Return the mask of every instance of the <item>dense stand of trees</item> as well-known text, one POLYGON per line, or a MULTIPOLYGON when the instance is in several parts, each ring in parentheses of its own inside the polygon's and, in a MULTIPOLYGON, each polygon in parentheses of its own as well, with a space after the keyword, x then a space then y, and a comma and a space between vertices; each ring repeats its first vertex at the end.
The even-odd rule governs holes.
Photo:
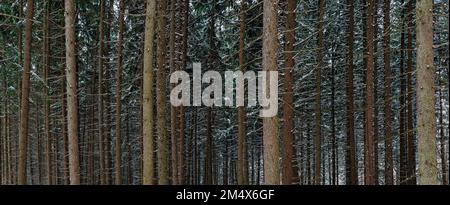
POLYGON ((307 1, 285 0, 210 0, 206 1, 184 0, 134 0, 62 1, 2 0, 0 6, 0 184, 146 184, 213 184, 358 185, 448 184, 449 106, 449 0, 317 0, 307 1), (183 70, 192 75, 196 62, 201 63, 203 71, 279 71, 279 111, 276 116, 259 118, 259 107, 209 107, 171 106, 169 93, 177 84, 169 83, 170 73, 183 70))

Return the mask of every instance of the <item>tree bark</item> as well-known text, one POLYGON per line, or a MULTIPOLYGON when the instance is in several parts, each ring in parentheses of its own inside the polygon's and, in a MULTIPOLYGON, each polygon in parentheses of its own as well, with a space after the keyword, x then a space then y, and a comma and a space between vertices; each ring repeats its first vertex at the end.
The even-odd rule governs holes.
MULTIPOLYGON (((178 109, 172 105, 170 110, 171 142, 171 174, 172 184, 175 185, 179 184, 178 181, 178 167, 177 144, 178 124, 177 117, 178 109)), ((176 29, 175 24, 177 20, 176 13, 176 6, 179 0, 171 0, 170 13, 171 11, 170 30, 170 37, 169 42, 170 56, 169 61, 170 73, 173 73, 175 70, 176 50, 175 37, 176 29)), ((175 87, 171 83, 171 88, 175 87)))
POLYGON ((67 88, 68 116, 67 114, 68 122, 68 129, 69 151, 69 161, 70 185, 79 185, 80 181, 78 141, 78 111, 77 88, 77 72, 76 65, 75 24, 75 5, 73 0, 65 0, 65 24, 66 46, 66 66, 67 88))
POLYGON ((119 0, 119 29, 117 49, 118 55, 117 62, 116 79, 117 83, 116 92, 116 120, 115 124, 116 128, 115 157, 115 185, 122 185, 122 141, 121 118, 121 111, 122 105, 121 101, 122 95, 122 83, 123 61, 123 44, 124 22, 125 4, 124 0, 119 0))
POLYGON ((154 122, 153 113, 153 86, 154 82, 153 75, 153 48, 154 30, 156 7, 156 1, 147 0, 146 10, 145 31, 144 58, 143 90, 143 159, 143 185, 150 185, 154 184, 154 153, 153 126, 154 122))
POLYGON ((166 118, 166 62, 165 63, 166 57, 166 16, 167 4, 166 0, 162 0, 158 2, 159 9, 158 18, 158 33, 157 58, 157 74, 156 78, 157 84, 157 117, 158 145, 158 167, 159 175, 158 173, 159 181, 160 185, 169 185, 168 156, 168 143, 167 139, 166 118))
MULTIPOLYGON (((279 149, 278 116, 270 117, 263 118, 263 131, 264 165, 264 183, 268 185, 275 185, 280 184, 280 168, 279 155, 280 157, 279 149)), ((262 49, 263 56, 262 63, 264 71, 278 71, 277 58, 278 43, 277 36, 278 38, 277 24, 278 0, 263 0, 263 51, 262 49)), ((266 93, 269 93, 269 82, 264 89, 266 89, 266 93)), ((268 78, 268 75, 264 77, 268 78)))
POLYGON ((408 167, 407 168, 407 184, 412 185, 417 184, 415 171, 416 169, 416 153, 413 123, 414 123, 413 112, 413 92, 414 92, 412 83, 413 57, 412 37, 413 33, 413 25, 414 27, 413 18, 413 1, 409 1, 408 6, 408 31, 407 54, 408 59, 407 64, 407 123, 407 147, 408 151, 407 160, 408 167))
POLYGON ((417 0, 416 6, 417 58, 417 129, 418 135, 419 175, 419 185, 437 185, 438 181, 437 177, 436 134, 435 98, 435 87, 434 83, 435 71, 434 61, 433 38, 433 0, 417 0))
POLYGON ((393 160, 393 150, 392 145, 393 141, 392 136, 392 97, 391 78, 390 55, 390 30, 391 32, 390 23, 390 0, 383 0, 384 2, 383 11, 384 15, 383 20, 384 20, 383 41, 383 47, 384 77, 384 91, 385 89, 384 98, 384 111, 385 143, 385 185, 394 185, 393 178, 393 167, 394 169, 393 160))
POLYGON ((367 17, 366 22, 367 36, 367 40, 366 49, 367 53, 365 54, 366 62, 366 78, 365 80, 366 84, 365 111, 365 151, 365 185, 375 185, 375 155, 374 148, 375 150, 374 133, 374 92, 374 61, 373 28, 373 24, 374 10, 375 0, 369 0, 367 7, 367 17))
POLYGON ((346 84, 347 106, 347 122, 346 126, 347 130, 347 139, 346 162, 346 170, 347 174, 346 179, 346 185, 357 185, 358 183, 356 156, 356 146, 354 128, 355 128, 354 117, 354 87, 353 83, 354 79, 353 70, 353 54, 354 32, 354 0, 348 0, 347 5, 349 6, 348 10, 349 16, 347 36, 348 51, 347 58, 347 80, 346 84))
POLYGON ((283 112, 284 118, 284 127, 283 131, 284 137, 283 177, 283 184, 288 185, 298 183, 298 176, 296 162, 296 156, 295 141, 293 133, 294 131, 294 96, 293 89, 294 85, 293 81, 293 75, 295 63, 294 56, 295 34, 296 21, 295 23, 296 15, 295 10, 297 5, 296 4, 296 0, 287 0, 287 10, 285 40, 285 79, 284 88, 285 88, 283 112))
MULTIPOLYGON (((247 135, 246 130, 246 111, 245 106, 240 106, 242 107, 238 107, 238 168, 237 166, 238 172, 238 185, 248 185, 248 170, 247 143, 246 139, 247 135)), ((245 62, 246 61, 245 56, 245 47, 246 25, 246 11, 247 7, 245 1, 242 1, 241 4, 240 20, 239 45, 239 63, 240 71, 244 73, 246 69, 245 62)))
POLYGON ((32 37, 32 30, 34 10, 34 0, 27 0, 27 16, 25 22, 25 41, 24 54, 23 71, 21 83, 22 83, 21 88, 20 111, 19 144, 19 152, 18 175, 18 184, 23 185, 27 184, 26 167, 27 156, 28 134, 29 108, 29 102, 30 80, 31 59, 32 37))
MULTIPOLYGON (((399 125, 400 139, 400 175, 399 180, 400 178, 400 184, 406 184, 407 174, 407 143, 406 122, 405 124, 406 119, 405 90, 406 92, 405 83, 405 67, 404 63, 405 55, 405 35, 404 31, 405 27, 405 22, 404 24, 406 10, 402 8, 401 22, 400 31, 401 29, 400 48, 400 105, 400 115, 399 119, 400 127, 399 125)), ((402 0, 401 3, 403 5, 404 0, 402 0)))
POLYGON ((103 70, 104 64, 104 21, 104 16, 105 0, 100 0, 100 14, 99 25, 98 58, 98 88, 97 92, 98 114, 98 129, 99 133, 100 165, 100 180, 102 185, 107 185, 107 172, 109 171, 106 167, 106 149, 104 125, 104 103, 103 88, 104 68, 103 70))

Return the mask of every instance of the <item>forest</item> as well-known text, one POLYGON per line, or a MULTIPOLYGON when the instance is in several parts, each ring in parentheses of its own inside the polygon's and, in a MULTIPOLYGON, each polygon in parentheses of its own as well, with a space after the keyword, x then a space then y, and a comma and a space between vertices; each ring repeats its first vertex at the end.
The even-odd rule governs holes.
POLYGON ((0 185, 449 185, 449 74, 449 0, 91 0, 0 0, 0 185), (208 90, 231 70, 235 75, 245 73, 246 81, 230 81, 223 89, 231 87, 232 92, 224 95, 221 89, 208 90), (258 73, 259 97, 274 97, 270 103, 250 106, 252 87, 251 71, 258 73), (172 94, 183 83, 174 77, 174 73, 183 74, 193 84, 191 89, 172 94), (195 104, 173 103, 180 95, 195 104), (221 96, 236 97, 236 106, 223 106, 230 98, 221 96), (194 77, 201 63, 203 80, 194 77), (262 115, 264 109, 269 107, 276 111, 271 115, 262 115), (196 87, 210 92, 200 97, 196 87), (216 77, 204 79, 208 72, 216 77), (237 92, 241 87, 248 95, 237 92), (277 73, 271 76, 259 73, 277 73))

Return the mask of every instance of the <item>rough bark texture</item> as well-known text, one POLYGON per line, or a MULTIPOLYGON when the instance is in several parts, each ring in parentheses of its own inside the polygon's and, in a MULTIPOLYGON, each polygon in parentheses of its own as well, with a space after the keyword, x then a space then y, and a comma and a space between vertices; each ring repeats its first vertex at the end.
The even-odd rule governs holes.
POLYGON ((26 173, 27 163, 26 165, 27 157, 28 133, 29 98, 30 84, 31 53, 32 41, 32 30, 34 10, 34 0, 27 0, 27 16, 25 22, 25 39, 24 54, 23 71, 21 83, 22 83, 21 88, 20 111, 19 139, 19 152, 18 175, 18 184, 23 185, 27 184, 27 178, 26 173))
MULTIPOLYGON (((264 183, 268 185, 276 185, 280 183, 279 141, 278 137, 279 137, 278 117, 277 116, 263 119, 263 136, 264 158, 264 183)), ((264 71, 277 71, 277 59, 278 41, 277 22, 278 0, 263 0, 263 20, 263 58, 262 63, 264 71)), ((267 94, 269 89, 269 84, 268 82, 266 88, 267 94)))
MULTIPOLYGON (((185 152, 185 108, 182 106, 180 106, 179 111, 179 127, 178 162, 178 180, 180 184, 185 184, 186 173, 185 152)), ((180 55, 180 61, 181 63, 180 70, 184 70, 187 66, 188 38, 189 33, 187 32, 189 20, 188 18, 189 14, 189 0, 185 0, 180 3, 184 3, 180 6, 182 7, 183 21, 181 29, 182 29, 182 34, 183 38, 181 43, 182 45, 181 49, 182 55, 180 55)))
POLYGON ((434 83, 435 71, 434 61, 433 40, 433 23, 432 25, 433 15, 432 11, 433 5, 433 0, 417 0, 416 9, 416 21, 417 43, 417 131, 418 135, 419 175, 419 185, 437 185, 438 181, 436 148, 436 127, 435 104, 435 87, 434 83))
MULTIPOLYGON (((247 143, 246 139, 247 135, 246 128, 246 113, 245 106, 240 106, 242 107, 238 107, 238 165, 237 169, 238 171, 238 185, 246 185, 249 183, 248 178, 248 170, 247 147, 247 143)), ((239 54, 239 63, 240 71, 245 72, 245 46, 246 24, 246 2, 242 1, 240 16, 239 54)))
POLYGON ((393 185, 393 170, 394 166, 393 161, 393 151, 392 145, 393 141, 392 136, 392 100, 391 78, 390 55, 390 12, 390 0, 384 0, 384 4, 383 9, 384 16, 383 45, 384 78, 384 85, 385 89, 384 98, 384 115, 385 138, 385 185, 393 185))
POLYGON ((374 61, 373 28, 373 21, 375 0, 369 0, 367 7, 367 17, 366 21, 367 37, 367 52, 365 55, 367 65, 366 66, 366 86, 365 95, 366 93, 365 102, 365 166, 365 185, 375 185, 375 155, 374 148, 375 150, 374 131, 374 67, 374 61))
POLYGON ((285 74, 284 91, 285 93, 283 97, 284 101, 283 111, 284 119, 284 123, 283 133, 284 139, 283 174, 283 184, 288 185, 293 184, 298 182, 297 169, 296 162, 296 154, 294 134, 294 117, 293 76, 294 68, 295 64, 294 55, 295 33, 295 27, 296 25, 295 20, 296 16, 295 12, 296 4, 296 0, 287 0, 287 10, 285 40, 285 74))
POLYGON ((65 24, 66 46, 66 66, 67 88, 68 116, 67 114, 68 122, 68 136, 69 158, 69 163, 70 185, 80 185, 80 167, 79 162, 78 139, 78 110, 77 87, 77 70, 76 65, 75 24, 75 5, 73 0, 65 0, 65 24))
POLYGON ((168 155, 168 143, 167 139, 166 118, 166 84, 167 80, 166 75, 166 18, 167 3, 166 0, 162 0, 158 2, 159 9, 158 10, 158 34, 157 57, 157 74, 156 78, 157 84, 157 118, 158 146, 158 169, 159 185, 169 185, 168 155))
MULTIPOLYGON (((172 105, 170 110, 171 138, 171 177, 173 186, 178 184, 178 172, 177 151, 177 137, 178 129, 177 124, 178 126, 177 115, 177 108, 172 105)), ((177 11, 175 10, 178 0, 172 0, 170 9, 171 13, 170 28, 170 37, 169 42, 170 56, 169 65, 171 74, 175 71, 175 52, 176 54, 175 37, 176 29, 175 24, 177 19, 176 15, 177 11)), ((171 83, 171 89, 173 86, 171 83)))
MULTIPOLYGON (((405 101, 406 91, 405 84, 406 86, 405 77, 405 51, 404 53, 405 47, 405 35, 404 31, 405 27, 405 22, 404 24, 406 10, 402 8, 401 15, 401 23, 400 54, 400 98, 400 103, 399 120, 400 126, 399 124, 400 146, 400 170, 399 174, 400 184, 406 184, 407 174, 407 145, 406 120, 406 110, 405 101)), ((401 2, 403 5, 403 0, 401 2)))
POLYGON ((349 12, 348 10, 349 15, 347 37, 348 50, 347 59, 347 87, 346 91, 347 99, 347 137, 346 162, 346 170, 347 174, 346 179, 346 185, 357 185, 358 183, 357 171, 356 154, 356 145, 354 129, 355 125, 354 118, 354 91, 353 78, 354 80, 353 71, 353 58, 354 24, 354 0, 348 0, 349 12))
POLYGON ((153 112, 153 86, 154 82, 153 75, 153 49, 154 29, 156 6, 156 1, 147 0, 146 8, 145 31, 144 60, 143 81, 143 185, 152 185, 154 182, 154 152, 153 127, 154 123, 153 112))
POLYGON ((122 83, 123 61, 123 43, 124 23, 124 19, 125 5, 124 0, 120 0, 119 5, 119 30, 117 48, 117 64, 116 79, 117 83, 116 92, 116 120, 115 124, 116 128, 115 157, 115 184, 118 185, 122 184, 122 141, 121 118, 121 111, 122 105, 121 101, 122 95, 122 83))
POLYGON ((414 27, 413 18, 413 1, 409 1, 408 6, 408 30, 407 55, 408 59, 407 64, 407 121, 407 146, 408 152, 407 159, 408 163, 407 170, 407 184, 412 185, 416 184, 416 150, 413 122, 414 124, 413 111, 413 99, 414 91, 412 83, 413 67, 413 47, 412 43, 413 39, 413 25, 414 27))

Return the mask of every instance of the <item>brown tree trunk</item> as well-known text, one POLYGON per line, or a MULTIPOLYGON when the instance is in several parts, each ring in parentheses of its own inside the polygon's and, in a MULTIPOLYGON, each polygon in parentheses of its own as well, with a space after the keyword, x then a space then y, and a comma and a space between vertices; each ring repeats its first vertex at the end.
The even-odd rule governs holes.
POLYGON ((287 10, 285 40, 285 79, 284 88, 285 88, 283 112, 284 118, 284 126, 283 133, 284 137, 283 176, 283 184, 288 185, 298 183, 298 176, 296 162, 296 156, 295 141, 293 133, 294 131, 294 111, 293 86, 294 88, 293 77, 294 67, 295 65, 294 54, 296 18, 295 10, 297 5, 295 0, 287 0, 287 10))
POLYGON ((433 40, 433 0, 418 0, 416 6, 416 20, 417 42, 417 124, 418 140, 419 170, 419 185, 438 185, 437 176, 436 135, 435 97, 435 87, 434 83, 435 71, 434 61, 433 40))
POLYGON ((379 185, 379 172, 378 174, 379 169, 378 146, 379 142, 378 117, 379 112, 378 99, 378 8, 379 0, 375 0, 374 2, 373 25, 373 35, 374 41, 373 39, 374 61, 374 67, 373 71, 374 79, 374 92, 373 90, 374 96, 374 132, 374 164, 375 162, 374 173, 375 185, 379 185))
MULTIPOLYGON (((404 64, 405 52, 405 36, 404 32, 405 26, 404 22, 405 18, 405 14, 406 10, 402 8, 401 22, 400 57, 400 115, 399 119, 400 127, 399 126, 400 137, 400 184, 405 184, 407 177, 407 139, 405 117, 406 117, 405 92, 406 91, 405 84, 405 68, 404 64)), ((401 2, 403 6, 403 0, 401 2)))
MULTIPOLYGON (((271 185, 275 185, 280 184, 280 168, 279 155, 280 157, 279 149, 278 116, 268 117, 263 118, 263 131, 264 165, 264 184, 271 185)), ((277 58, 278 43, 277 36, 278 36, 277 25, 278 0, 263 0, 263 51, 262 49, 263 56, 262 63, 264 71, 278 71, 277 58)), ((269 84, 264 88, 268 94, 269 93, 269 84)), ((268 78, 268 75, 264 77, 268 78)))
POLYGON ((158 10, 158 33, 157 56, 157 71, 156 75, 157 87, 157 116, 158 148, 158 169, 159 185, 169 185, 168 155, 168 143, 167 139, 166 118, 166 61, 166 16, 167 4, 166 0, 162 0, 158 2, 159 9, 158 10))
POLYGON ((19 152, 18 175, 18 184, 23 185, 27 184, 26 167, 27 156, 28 134, 28 129, 29 101, 30 80, 31 58, 32 36, 32 29, 34 10, 34 0, 27 0, 27 16, 25 22, 25 39, 24 56, 23 69, 21 90, 20 109, 19 141, 19 152))
POLYGON ((117 49, 118 54, 117 63, 116 79, 117 83, 116 92, 116 120, 115 124, 116 128, 115 156, 115 185, 122 185, 122 143, 121 120, 121 111, 122 103, 121 105, 122 91, 122 83, 123 61, 123 44, 124 22, 125 4, 124 0, 120 0, 119 5, 119 29, 117 49))
POLYGON ((145 30, 144 58, 143 91, 143 185, 150 185, 154 184, 154 153, 153 126, 154 122, 153 113, 153 86, 154 82, 153 75, 153 49, 154 29, 155 19, 156 5, 156 1, 147 1, 146 11, 145 30))
MULTIPOLYGON (((63 141, 63 158, 63 181, 64 185, 68 185, 69 183, 69 168, 68 147, 68 143, 67 126, 66 105, 66 94, 65 92, 66 82, 64 79, 62 85, 61 101, 61 105, 62 135, 63 141)), ((63 69, 62 76, 64 76, 64 70, 63 69)))
POLYGON ((356 156, 356 146, 354 130, 355 127, 354 122, 354 99, 353 70, 353 58, 354 24, 354 0, 348 0, 347 4, 349 7, 349 16, 347 36, 348 51, 347 58, 347 84, 346 88, 347 102, 347 122, 346 126, 347 132, 347 139, 346 162, 346 170, 347 174, 346 179, 346 185, 357 185, 358 183, 356 156))
POLYGON ((76 185, 80 184, 80 173, 78 143, 78 111, 77 88, 77 72, 76 65, 75 24, 75 5, 73 0, 65 0, 65 24, 66 46, 66 64, 67 88, 68 116, 67 114, 68 122, 68 129, 69 151, 69 161, 70 185, 76 185))
POLYGON ((413 114, 413 94, 412 77, 413 57, 412 36, 414 23, 413 22, 413 1, 409 1, 408 6, 408 31, 407 54, 408 58, 407 65, 407 109, 408 109, 407 114, 407 147, 408 151, 407 160, 408 167, 407 168, 407 184, 412 185, 416 185, 416 172, 415 174, 416 166, 416 153, 413 123, 414 123, 413 114))
POLYGON ((374 10, 375 0, 369 0, 367 7, 367 17, 366 21, 367 37, 367 46, 366 50, 367 52, 365 55, 367 65, 366 66, 366 78, 365 80, 366 84, 365 111, 365 151, 365 185, 375 185, 375 156, 374 148, 375 150, 374 133, 374 69, 374 60, 373 29, 373 25, 374 10))
POLYGON ((385 185, 394 185, 393 178, 393 149, 392 145, 393 141, 392 136, 392 97, 391 78, 390 55, 390 20, 390 0, 383 0, 383 10, 384 18, 383 16, 384 23, 383 38, 383 47, 384 77, 384 91, 385 89, 384 98, 384 111, 385 143, 385 185))
POLYGON ((107 185, 107 174, 108 170, 106 170, 106 155, 104 125, 104 113, 103 90, 103 79, 104 73, 103 75, 104 69, 103 71, 104 63, 104 32, 104 16, 105 0, 100 0, 100 10, 99 29, 98 64, 98 90, 97 94, 98 100, 97 98, 98 108, 98 123, 100 155, 100 180, 102 185, 107 185))
MULTIPOLYGON (((242 107, 238 107, 238 168, 237 166, 238 172, 238 185, 248 185, 248 169, 247 148, 246 135, 247 137, 246 130, 246 111, 245 106, 240 106, 242 107)), ((245 1, 242 1, 241 4, 240 20, 239 45, 239 61, 240 71, 244 73, 246 69, 245 62, 246 61, 245 56, 245 47, 246 25, 246 11, 247 7, 245 1)))
MULTIPOLYGON (((171 176, 172 184, 175 185, 179 184, 178 181, 178 166, 177 143, 177 139, 178 129, 177 124, 178 126, 177 115, 178 111, 176 107, 171 106, 170 113, 171 113, 170 117, 171 135, 171 176)), ((170 28, 170 37, 169 42, 170 56, 169 61, 170 73, 173 73, 175 70, 176 50, 175 41, 175 37, 176 29, 175 25, 177 18, 175 14, 177 14, 176 7, 178 0, 171 0, 170 13, 171 13, 170 28)), ((171 83, 171 89, 173 86, 171 83)))

